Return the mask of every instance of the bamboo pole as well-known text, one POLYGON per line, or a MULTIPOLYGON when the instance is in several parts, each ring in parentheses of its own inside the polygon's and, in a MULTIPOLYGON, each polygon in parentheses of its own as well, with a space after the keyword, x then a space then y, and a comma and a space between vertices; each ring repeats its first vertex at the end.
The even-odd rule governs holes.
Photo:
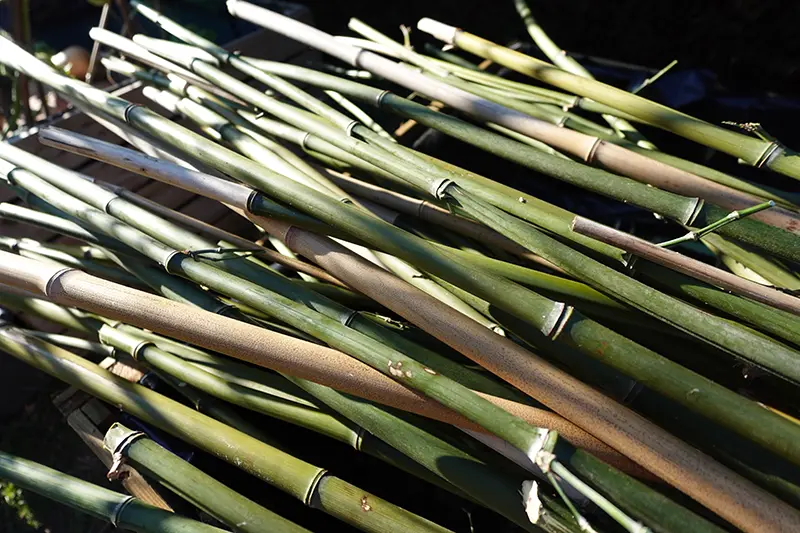
POLYGON ((449 531, 329 474, 326 470, 305 462, 142 386, 131 383, 67 351, 5 328, 0 333, 0 345, 10 354, 111 404, 122 408, 131 414, 159 428, 243 469, 295 497, 309 507, 321 510, 362 530, 376 533, 390 531, 406 531, 410 529, 435 532, 449 531), (360 503, 360 497, 367 497, 374 512, 363 513, 360 503))
MULTIPOLYGON (((671 363, 652 352, 641 350, 633 356, 617 359, 604 350, 600 352, 588 351, 587 355, 598 358, 639 379, 677 401, 694 409, 710 409, 704 414, 729 427, 735 427, 740 432, 768 447, 787 440, 780 437, 785 431, 793 430, 793 426, 775 427, 767 437, 763 430, 753 431, 755 427, 773 427, 765 422, 754 422, 761 417, 772 417, 751 402, 678 365, 671 363), (714 392, 720 396, 715 400, 699 404, 690 392, 696 389, 714 392), (664 365, 669 366, 676 379, 660 380, 658 374, 664 372, 664 365), (746 413, 757 419, 736 421, 735 418, 746 413), (731 401, 739 407, 718 407, 731 401), (652 363, 642 364, 646 359, 652 363)), ((288 228, 272 221, 254 217, 255 222, 279 236, 287 234, 302 235, 323 248, 304 247, 295 251, 315 261, 321 261, 326 270, 335 272, 363 290, 370 285, 368 279, 383 280, 380 291, 373 288, 368 295, 424 328, 432 323, 446 322, 436 331, 428 331, 446 342, 457 342, 452 346, 463 353, 478 357, 482 353, 494 353, 496 343, 502 342, 492 335, 486 338, 486 346, 479 350, 472 336, 478 333, 468 330, 459 335, 453 328, 462 325, 463 321, 435 304, 421 306, 418 301, 427 301, 424 295, 401 297, 408 287, 396 285, 396 280, 372 267, 369 274, 355 274, 368 266, 363 261, 339 265, 333 260, 334 256, 342 261, 351 255, 332 243, 296 228, 288 228), (385 287, 394 287, 398 292, 386 293, 385 287), (399 307, 403 301, 415 302, 406 307, 399 307)), ((221 195, 223 183, 212 182, 212 177, 198 176, 196 181, 189 178, 195 175, 176 169, 172 173, 169 163, 153 161, 145 156, 119 147, 93 142, 78 143, 75 134, 57 135, 63 145, 67 142, 83 148, 81 152, 110 161, 124 162, 134 168, 142 169, 151 176, 202 194, 217 194, 216 198, 224 202, 236 202, 233 192, 221 195)), ((513 384, 524 389, 529 374, 522 369, 532 355, 524 350, 520 352, 520 368, 501 374, 515 380, 513 384)), ((238 197, 253 197, 251 192, 236 192, 238 197)), ((225 185, 230 190, 240 191, 241 186, 225 185)), ((540 391, 529 390, 533 396, 539 398, 540 391)), ((247 205, 240 202, 239 207, 246 212, 247 205)), ((488 364, 481 358, 482 364, 488 364)))
MULTIPOLYGON (((265 169, 251 163, 244 163, 230 155, 226 155, 228 160, 232 159, 237 161, 237 165, 226 166, 226 170, 239 177, 252 179, 258 176, 259 180, 263 178, 263 173, 265 169), (254 173, 250 173, 250 170, 255 171, 256 167, 260 169, 254 173)), ((748 528, 756 523, 750 520, 760 521, 747 512, 741 516, 733 507, 725 506, 725 509, 720 509, 725 515, 743 524, 749 524, 748 528)), ((142 112, 147 116, 148 121, 156 119, 149 114, 142 111, 142 108, 138 108, 129 109, 124 115, 130 120, 137 120, 136 116, 143 118, 142 112)), ((45 71, 38 70, 31 65, 26 65, 32 70, 36 71, 38 75, 48 78, 50 82, 60 86, 63 90, 67 90, 67 87, 60 83, 45 71)), ((339 207, 340 213, 347 213, 354 216, 356 212, 348 209, 346 205, 339 207)), ((193 137, 195 146, 203 146, 211 149, 210 145, 198 144, 202 139, 193 137)), ((707 501, 708 497, 701 493, 696 493, 697 497, 702 498, 707 501)), ((269 187, 267 183, 260 183, 260 186, 264 186, 273 190, 273 187, 269 187)), ((119 111, 123 111, 126 108, 128 108, 127 104, 123 104, 119 111)), ((21 59, 19 55, 15 53, 15 61, 21 59)), ((293 192, 298 192, 303 190, 295 187, 293 192)), ((315 197, 306 195, 305 201, 315 197)), ((73 94, 75 86, 71 81, 69 86, 73 88, 73 94)), ((81 86, 81 90, 85 92, 90 90, 81 86)), ((300 199, 296 197, 293 201, 297 202, 300 199)), ((531 310, 529 308, 525 314, 529 314, 531 310)), ((104 108, 110 111, 113 107, 104 108)), ((181 130, 171 130, 176 133, 181 130)), ((116 102, 117 106, 123 102, 116 102)), ((74 97, 81 98, 80 94, 74 97)), ((388 236, 384 231, 383 236, 388 236)), ((474 280, 474 275, 469 278, 474 280)), ((217 161, 217 164, 221 164, 221 161, 217 161)), ((149 130, 148 131, 154 132, 157 130, 149 130)), ((355 217, 351 219, 355 222, 355 217)), ((379 228, 382 226, 374 225, 379 228)), ((284 193, 289 192, 286 189, 284 193)), ((164 133, 171 133, 169 132, 161 132, 164 133)))
POLYGON ((109 523, 116 528, 144 533, 224 533, 222 529, 180 516, 148 504, 132 496, 121 494, 14 455, 0 451, 0 478, 5 479, 20 487, 109 523))
POLYGON ((800 180, 800 165, 794 152, 785 148, 776 141, 768 141, 748 136, 716 126, 665 106, 603 83, 581 77, 516 51, 503 47, 457 28, 431 19, 422 19, 418 24, 419 29, 443 41, 554 86, 624 111, 643 122, 666 130, 733 156, 752 166, 763 167, 800 180))
MULTIPOLYGON (((52 276, 62 271, 10 254, 2 253, 3 261, 0 265, 0 282, 12 285, 67 307, 77 307, 163 334, 254 364, 330 386, 347 393, 472 430, 483 431, 480 426, 408 389, 365 365, 337 351, 289 337, 153 295, 107 282, 74 270, 65 270, 48 286, 46 279, 36 286, 36 275, 48 272, 52 276), (160 314, 154 315, 151 309, 161 309, 160 314)), ((575 440, 577 446, 586 446, 600 454, 604 447, 593 445, 594 439, 586 437, 586 433, 552 413, 488 395, 482 396, 536 425, 556 428, 565 437, 575 440)), ((69 313, 63 318, 84 331, 93 331, 80 325, 81 318, 69 313)), ((23 302, 22 305, 39 305, 38 302, 23 302)))
POLYGON ((636 237, 581 217, 576 217, 572 228, 577 232, 623 249, 635 255, 743 296, 800 316, 800 299, 745 279, 702 262, 683 255, 673 250, 658 246, 636 237))
POLYGON ((170 490, 235 530, 247 533, 260 533, 268 530, 277 532, 296 533, 308 532, 305 528, 298 526, 243 496, 157 444, 143 433, 129 429, 118 423, 114 423, 106 433, 103 440, 103 446, 115 457, 121 457, 145 476, 156 480, 170 490))

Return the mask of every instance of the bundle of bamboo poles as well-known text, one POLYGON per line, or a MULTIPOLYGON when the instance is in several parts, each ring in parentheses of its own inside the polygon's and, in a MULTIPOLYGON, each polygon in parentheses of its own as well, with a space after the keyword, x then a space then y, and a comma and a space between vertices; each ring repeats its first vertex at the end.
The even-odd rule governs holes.
MULTIPOLYGON (((798 178, 795 155, 783 145, 734 133, 599 82, 551 41, 522 0, 514 5, 551 65, 429 18, 418 28, 460 49, 533 78, 510 81, 460 55, 428 46, 424 55, 355 19, 349 26, 360 38, 335 36, 248 2, 228 0, 229 13, 316 48, 349 66, 305 67, 232 53, 145 5, 134 3, 136 14, 158 25, 171 40, 141 35, 129 39, 97 28, 89 34, 105 48, 104 67, 143 82, 145 96, 180 117, 180 122, 61 74, 6 37, 0 37, 0 62, 47 85, 133 146, 129 147, 51 127, 38 132, 43 143, 221 202, 260 233, 257 243, 7 144, 0 144, 0 179, 26 204, 0 204, 0 216, 71 237, 69 245, 0 236, 0 306, 70 331, 56 335, 2 323, 0 350, 127 412, 137 420, 137 431, 118 424, 109 428, 104 445, 116 461, 110 477, 132 467, 233 531, 305 531, 308 523, 277 504, 251 497, 264 482, 313 510, 367 532, 450 531, 446 510, 428 508, 409 491, 396 503, 397 488, 375 475, 366 491, 326 454, 307 456, 305 448, 326 449, 331 438, 380 461, 381 467, 480 510, 494 527, 553 532, 606 531, 797 531, 800 527, 800 407, 795 400, 800 379, 799 214, 792 193, 760 185, 661 151, 632 122, 659 127, 760 166, 798 178), (398 116, 480 150, 486 159, 516 165, 540 183, 553 178, 609 203, 625 203, 660 220, 635 237, 537 197, 534 190, 462 167, 455 153, 446 159, 410 148, 405 138, 389 134, 398 116), (94 363, 90 354, 137 361, 159 385, 154 390, 113 375, 94 363), (205 471, 160 445, 161 432, 221 461, 205 471), (280 423, 302 428, 305 446, 281 439, 280 423), (230 472, 237 468, 253 476, 247 484, 230 472)), ((217 529, 160 511, 13 456, 0 453, 0 477, 135 531, 209 531, 217 529)))

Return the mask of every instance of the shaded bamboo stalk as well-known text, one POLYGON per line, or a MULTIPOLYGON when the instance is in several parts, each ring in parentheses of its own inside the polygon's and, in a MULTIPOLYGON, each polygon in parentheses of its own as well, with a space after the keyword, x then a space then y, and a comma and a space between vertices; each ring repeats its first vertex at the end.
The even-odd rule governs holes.
POLYGON ((666 130, 733 156, 752 166, 763 167, 800 180, 800 164, 795 153, 785 148, 776 141, 763 140, 722 128, 654 102, 595 80, 590 80, 558 68, 553 65, 491 42, 452 26, 430 19, 422 19, 418 24, 419 29, 443 41, 549 84, 621 110, 643 122, 666 130))
POLYGON ((323 469, 296 458, 142 386, 131 383, 65 350, 19 334, 7 328, 0 332, 0 346, 12 355, 43 371, 122 409, 148 423, 157 427, 247 471, 293 496, 310 507, 322 510, 362 530, 377 533, 384 531, 405 531, 418 528, 424 531, 443 532, 448 530, 398 507, 329 474, 323 469), (373 513, 363 513, 360 497, 366 497, 371 504, 373 513))
MULTIPOLYGON (((227 526, 246 533, 261 533, 268 530, 278 532, 295 533, 308 532, 305 528, 296 525, 234 491, 228 487, 167 450, 148 438, 144 433, 129 429, 116 422, 105 434, 102 445, 121 463, 129 464, 146 477, 154 479, 197 507, 214 517, 227 526)), ((109 477, 124 475, 124 471, 116 470, 112 467, 109 477)))
MULTIPOLYGON (((183 517, 145 503, 135 497, 118 493, 23 458, 0 451, 0 477, 20 487, 109 523, 122 529, 144 533, 223 533, 224 530, 183 517)), ((0 343, 4 344, 6 332, 0 333, 0 343)))
POLYGON ((800 299, 753 282, 666 248, 658 246, 636 237, 581 217, 576 217, 572 228, 577 232, 613 245, 635 255, 751 299, 800 316, 800 299))

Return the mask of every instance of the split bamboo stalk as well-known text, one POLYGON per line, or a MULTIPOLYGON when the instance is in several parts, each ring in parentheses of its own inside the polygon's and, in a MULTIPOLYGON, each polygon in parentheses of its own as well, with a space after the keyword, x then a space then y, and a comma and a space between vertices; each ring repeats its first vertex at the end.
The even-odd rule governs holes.
MULTIPOLYGON (((56 502, 63 504, 107 522, 116 528, 144 533, 223 533, 224 530, 183 517, 150 505, 132 496, 118 493, 31 461, 0 451, 0 478, 5 479, 26 490, 30 490, 56 502)), ((287 529, 284 531, 302 531, 299 529, 287 529)))
POLYGON ((623 249, 635 255, 722 288, 796 315, 800 315, 800 299, 745 279, 702 262, 683 255, 673 250, 658 246, 636 237, 581 217, 576 217, 572 228, 577 232, 623 249))
POLYGON ((419 29, 443 41, 559 88, 619 109, 643 122, 666 130, 738 158, 748 164, 759 168, 764 167, 800 180, 800 164, 795 153, 775 141, 762 140, 722 128, 625 91, 594 80, 590 80, 558 68, 548 63, 491 42, 452 26, 429 19, 422 19, 418 24, 419 29))

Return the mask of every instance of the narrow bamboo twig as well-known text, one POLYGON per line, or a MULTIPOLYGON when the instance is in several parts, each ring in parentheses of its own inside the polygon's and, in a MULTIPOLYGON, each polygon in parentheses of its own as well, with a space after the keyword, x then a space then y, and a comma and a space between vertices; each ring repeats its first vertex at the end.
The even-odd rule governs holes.
POLYGON ((774 207, 775 204, 773 200, 740 210, 733 211, 724 217, 701 228, 695 229, 683 236, 666 242, 659 243, 660 246, 665 248, 689 241, 696 241, 707 234, 718 231, 725 226, 731 223, 769 208, 774 207))
POLYGON ((31 338, 21 336, 6 328, 0 332, 0 345, 12 355, 107 402, 122 408, 134 416, 240 467, 293 496, 308 506, 322 510, 362 530, 377 533, 381 531, 407 531, 411 528, 420 528, 425 531, 443 532, 448 530, 398 507, 329 474, 323 469, 296 458, 144 387, 126 381, 67 351, 31 338), (363 513, 352 497, 353 492, 365 495, 373 505, 374 513, 363 513))
MULTIPOLYGON (((563 69, 585 78, 594 79, 592 75, 581 65, 557 46, 544 31, 534 18, 525 0, 514 0, 514 6, 526 27, 528 32, 536 44, 553 63, 563 69)), ((652 150, 657 148, 650 142, 628 122, 613 115, 603 115, 603 119, 607 122, 621 135, 629 139, 643 148, 652 150)))
MULTIPOLYGON (((0 452, 0 478, 5 479, 24 489, 37 493, 49 499, 90 515, 122 529, 144 533, 173 533, 179 531, 189 533, 223 533, 224 530, 183 517, 150 505, 132 496, 118 493, 42 465, 8 453, 0 452)), ((6 333, 2 332, 0 337, 5 337, 6 333)))
MULTIPOLYGON (((656 245, 636 237, 581 217, 576 217, 572 228, 577 232, 621 248, 635 255, 743 296, 751 299, 800 316, 800 299, 753 282, 666 248, 664 243, 656 245)), ((800 357, 796 360, 800 362, 800 357)))
MULTIPOLYGON (((156 480, 183 498, 235 530, 250 533, 259 533, 266 530, 290 533, 294 532, 298 533, 307 532, 305 528, 298 526, 243 496, 157 444, 143 433, 129 429, 118 423, 114 423, 106 433, 103 440, 103 447, 116 458, 121 458, 120 462, 131 464, 138 471, 148 477, 156 480)), ((119 476, 112 468, 109 476, 119 476)))
POLYGON ((756 167, 764 167, 800 180, 800 162, 797 155, 776 142, 763 140, 748 136, 716 126, 670 108, 597 81, 587 79, 554 67, 550 64, 501 46, 459 29, 430 19, 422 19, 418 25, 421 30, 439 39, 484 58, 488 58, 507 67, 578 95, 621 109, 645 123, 667 130, 704 145, 722 151, 756 167))

